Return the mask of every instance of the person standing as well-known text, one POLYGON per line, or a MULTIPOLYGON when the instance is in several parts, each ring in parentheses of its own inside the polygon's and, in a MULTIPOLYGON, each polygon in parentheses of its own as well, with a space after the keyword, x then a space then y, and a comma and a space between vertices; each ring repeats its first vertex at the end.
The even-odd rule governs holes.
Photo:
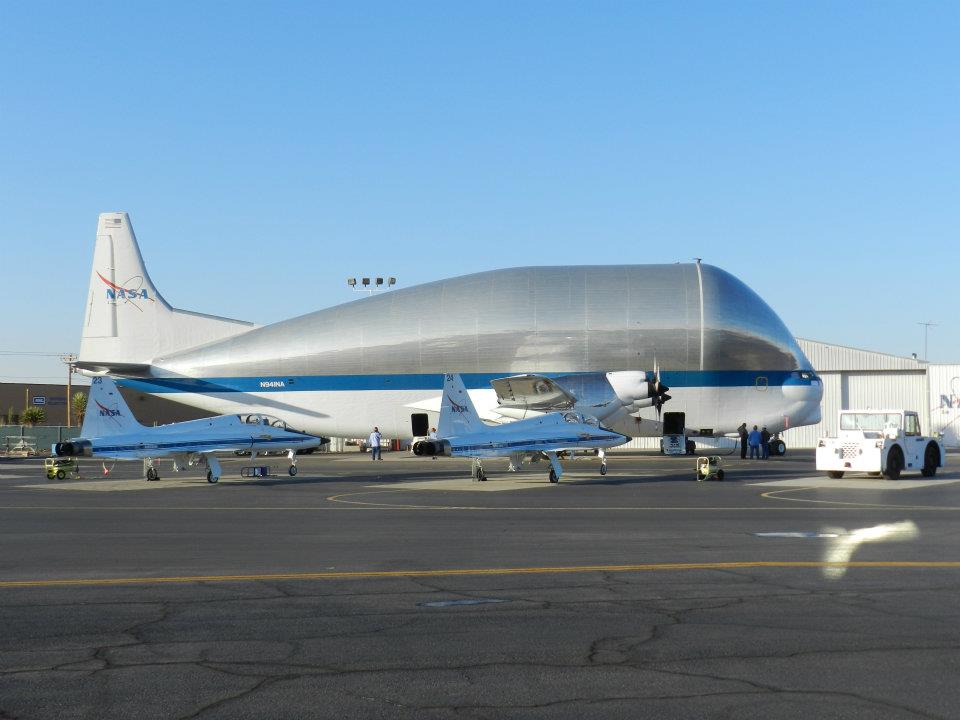
POLYGON ((381 443, 382 437, 378 427, 375 426, 373 431, 368 438, 368 446, 371 448, 372 460, 376 461, 381 460, 382 462, 381 449, 381 443))
POLYGON ((759 459, 760 451, 761 435, 756 425, 754 425, 752 430, 748 436, 749 453, 750 459, 759 459))
MULTIPOLYGON (((437 430, 435 427, 431 427, 427 438, 434 441, 438 439, 437 430)), ((435 460, 437 459, 437 455, 433 455, 432 459, 435 460)), ((435 448, 437 447, 436 442, 433 447, 435 448)))
POLYGON ((744 422, 737 429, 740 440, 740 453, 741 459, 746 459, 748 442, 748 432, 746 423, 744 422))
POLYGON ((762 459, 769 459, 769 444, 771 435, 766 426, 763 426, 761 433, 761 455, 762 459))

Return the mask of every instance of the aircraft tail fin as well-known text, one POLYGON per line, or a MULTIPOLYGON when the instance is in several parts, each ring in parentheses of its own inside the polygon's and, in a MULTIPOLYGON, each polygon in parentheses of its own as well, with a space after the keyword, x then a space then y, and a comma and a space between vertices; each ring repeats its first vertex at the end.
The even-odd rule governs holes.
POLYGON ((93 378, 80 435, 88 439, 134 432, 144 428, 134 417, 112 378, 104 376, 93 378))
POLYGON ((443 394, 438 425, 438 437, 443 438, 473 433, 482 431, 485 427, 471 399, 459 374, 445 374, 443 394))
POLYGON ((78 366, 87 370, 129 372, 149 366, 157 357, 246 332, 254 327, 252 323, 175 309, 168 304, 149 277, 127 213, 114 212, 100 214, 85 312, 78 366))

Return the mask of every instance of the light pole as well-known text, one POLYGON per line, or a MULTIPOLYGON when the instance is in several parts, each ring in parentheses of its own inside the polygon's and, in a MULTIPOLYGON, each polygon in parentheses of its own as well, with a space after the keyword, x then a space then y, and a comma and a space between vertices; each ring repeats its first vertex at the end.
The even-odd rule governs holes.
POLYGON ((918 324, 924 326, 924 353, 923 358, 924 362, 929 362, 928 351, 928 332, 930 327, 935 327, 939 324, 928 321, 924 322, 918 322, 918 324))
POLYGON ((61 360, 67 365, 67 387, 66 410, 66 420, 68 428, 72 427, 72 375, 74 371, 74 363, 79 357, 75 354, 70 353, 61 356, 61 360))
POLYGON ((358 286, 358 281, 356 277, 347 279, 347 285, 356 292, 366 292, 370 295, 381 290, 388 289, 396 284, 397 280, 395 277, 386 277, 386 283, 384 277, 375 277, 371 283, 371 277, 362 277, 358 286))

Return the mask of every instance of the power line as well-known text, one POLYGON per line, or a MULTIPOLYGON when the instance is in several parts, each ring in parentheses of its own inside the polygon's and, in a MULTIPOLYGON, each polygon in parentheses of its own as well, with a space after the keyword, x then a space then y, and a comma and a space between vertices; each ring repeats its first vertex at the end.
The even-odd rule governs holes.
POLYGON ((68 353, 58 352, 28 351, 0 350, 0 355, 7 356, 24 356, 47 357, 59 357, 68 353))

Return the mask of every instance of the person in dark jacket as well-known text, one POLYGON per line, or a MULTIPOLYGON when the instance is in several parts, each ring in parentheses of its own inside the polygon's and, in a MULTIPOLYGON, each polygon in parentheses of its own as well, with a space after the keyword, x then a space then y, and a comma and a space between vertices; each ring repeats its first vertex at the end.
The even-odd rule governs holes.
POLYGON ((750 459, 759 459, 760 455, 760 451, 761 435, 755 424, 752 430, 749 434, 748 439, 749 451, 750 459))
POLYGON ((745 422, 738 427, 738 433, 740 440, 740 453, 741 459, 746 459, 747 454, 748 436, 747 426, 745 422))
POLYGON ((762 459, 769 459, 770 452, 769 451, 769 445, 771 434, 764 425, 761 431, 761 455, 762 459))

